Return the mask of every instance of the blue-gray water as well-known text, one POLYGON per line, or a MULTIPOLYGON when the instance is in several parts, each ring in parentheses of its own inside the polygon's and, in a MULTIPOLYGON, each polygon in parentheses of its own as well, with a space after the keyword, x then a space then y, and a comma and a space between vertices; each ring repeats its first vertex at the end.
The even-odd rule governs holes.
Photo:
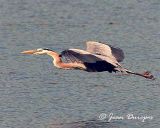
POLYGON ((159 128, 160 124, 160 42, 160 0, 67 0, 0 0, 0 128, 143 128, 159 128), (47 56, 30 56, 20 54, 20 51, 37 48, 50 48, 58 52, 68 48, 85 48, 85 41, 92 40, 105 41, 112 45, 117 46, 123 49, 125 53, 125 59, 122 64, 126 67, 132 70, 142 72, 149 69, 157 78, 155 81, 145 79, 140 77, 130 76, 120 76, 106 72, 100 73, 88 73, 83 71, 65 70, 56 69, 52 64, 51 58, 47 56), (107 117, 111 113, 122 116, 132 113, 136 116, 153 116, 153 120, 146 120, 142 122, 138 120, 113 120, 109 123, 107 120, 99 121, 98 116, 102 113, 106 113, 107 117))

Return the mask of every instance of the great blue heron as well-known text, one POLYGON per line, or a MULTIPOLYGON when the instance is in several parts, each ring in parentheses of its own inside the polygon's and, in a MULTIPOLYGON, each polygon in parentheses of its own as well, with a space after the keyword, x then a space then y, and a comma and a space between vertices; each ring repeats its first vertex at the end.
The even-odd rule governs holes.
POLYGON ((76 49, 68 49, 61 52, 61 54, 59 54, 56 52, 52 50, 48 49, 43 49, 41 48, 33 50, 29 50, 21 52, 21 53, 26 54, 33 54, 37 55, 46 54, 52 57, 53 59, 53 63, 55 67, 63 69, 77 69, 86 71, 91 72, 100 72, 107 71, 111 73, 112 72, 121 72, 127 74, 132 74, 144 77, 150 79, 154 79, 154 77, 151 73, 147 71, 143 73, 140 73, 134 72, 122 67, 122 66, 119 62, 123 61, 124 57, 124 55, 123 51, 119 48, 109 45, 94 41, 87 41, 86 43, 87 47, 86 50, 76 49))

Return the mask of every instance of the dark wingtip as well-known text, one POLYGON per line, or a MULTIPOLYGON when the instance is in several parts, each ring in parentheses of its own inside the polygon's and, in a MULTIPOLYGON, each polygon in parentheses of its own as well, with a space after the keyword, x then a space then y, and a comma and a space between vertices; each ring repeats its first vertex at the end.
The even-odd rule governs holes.
POLYGON ((112 53, 116 58, 118 62, 122 62, 124 60, 125 56, 123 50, 121 48, 110 46, 112 45, 109 45, 112 51, 112 53))

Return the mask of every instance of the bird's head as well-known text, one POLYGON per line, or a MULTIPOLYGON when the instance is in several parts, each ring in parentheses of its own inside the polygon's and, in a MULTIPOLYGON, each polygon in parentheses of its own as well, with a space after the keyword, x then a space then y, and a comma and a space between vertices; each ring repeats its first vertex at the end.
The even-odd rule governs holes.
POLYGON ((39 55, 46 54, 51 51, 53 50, 48 49, 44 48, 46 49, 39 48, 38 49, 30 50, 26 50, 20 53, 27 54, 32 54, 39 55))

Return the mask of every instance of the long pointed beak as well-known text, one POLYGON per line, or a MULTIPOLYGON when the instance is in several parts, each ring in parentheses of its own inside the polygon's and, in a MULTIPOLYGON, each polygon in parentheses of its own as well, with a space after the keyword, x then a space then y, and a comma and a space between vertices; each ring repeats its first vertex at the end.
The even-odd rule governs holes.
POLYGON ((23 51, 20 53, 25 54, 33 54, 37 52, 37 50, 25 50, 27 51, 23 51))

